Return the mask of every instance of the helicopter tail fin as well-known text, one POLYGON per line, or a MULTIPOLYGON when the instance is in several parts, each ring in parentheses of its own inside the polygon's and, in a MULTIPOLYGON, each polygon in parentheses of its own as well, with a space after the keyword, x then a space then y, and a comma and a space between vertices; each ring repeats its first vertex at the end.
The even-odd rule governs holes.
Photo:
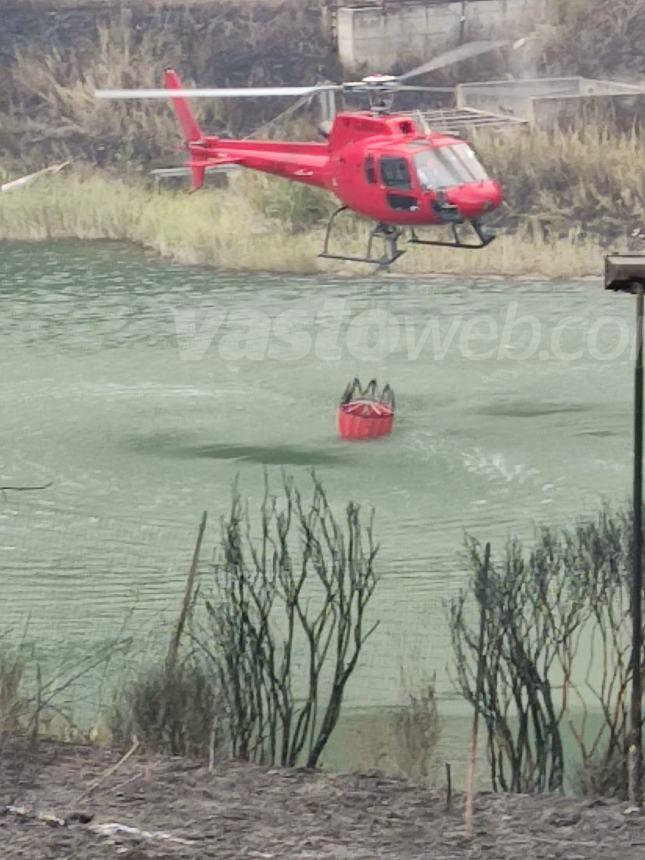
MULTIPOLYGON (((194 115, 189 102, 186 98, 181 97, 171 98, 173 107, 187 143, 199 142, 203 139, 202 131, 194 115)), ((202 187, 205 174, 205 163, 192 159, 189 163, 193 178, 192 185, 194 191, 202 187)), ((167 89, 172 90, 182 89, 182 82, 177 73, 171 69, 167 69, 165 73, 165 84, 167 89)))
MULTIPOLYGON (((190 104, 187 99, 181 97, 171 98, 174 110, 182 129, 187 142, 195 142, 201 140, 203 136, 201 129, 192 111, 190 104)), ((177 73, 171 69, 167 69, 165 73, 165 84, 167 89, 182 89, 182 83, 177 73)))

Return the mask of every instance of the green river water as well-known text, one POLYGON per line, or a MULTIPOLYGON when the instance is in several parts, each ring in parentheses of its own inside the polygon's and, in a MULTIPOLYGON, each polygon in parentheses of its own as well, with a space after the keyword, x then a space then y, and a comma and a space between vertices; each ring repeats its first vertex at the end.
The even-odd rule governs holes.
MULTIPOLYGON (((265 466, 277 490, 282 465, 305 485, 307 468, 314 465, 338 509, 350 498, 375 507, 382 579, 371 607, 380 622, 348 691, 347 708, 377 709, 401 702, 401 667, 412 684, 436 671, 442 716, 463 719, 467 712, 451 689, 446 668, 451 656, 443 603, 465 582, 460 554, 465 530, 499 547, 510 534, 530 538, 534 522, 566 523, 574 515, 594 510, 603 497, 619 502, 628 496, 631 466, 632 302, 603 292, 601 280, 559 283, 438 277, 311 278, 222 272, 176 266, 122 244, 0 244, 0 470, 1 484, 54 484, 40 493, 8 493, 0 502, 0 564, 3 586, 0 627, 18 629, 29 616, 29 632, 49 655, 70 647, 81 651, 118 632, 126 617, 134 635, 167 634, 180 599, 201 513, 206 508, 213 524, 227 508, 234 476, 250 501, 260 500, 265 466), (397 395, 397 420, 391 437, 367 443, 345 443, 335 436, 335 406, 346 383, 354 376, 389 381, 397 395)), ((207 537, 210 552, 217 538, 214 524, 207 537)))

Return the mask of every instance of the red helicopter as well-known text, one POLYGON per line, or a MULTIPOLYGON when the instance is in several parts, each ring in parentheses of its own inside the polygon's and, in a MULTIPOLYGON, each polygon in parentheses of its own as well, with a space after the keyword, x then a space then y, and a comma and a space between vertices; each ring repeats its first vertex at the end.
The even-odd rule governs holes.
POLYGON ((489 177, 470 146, 461 139, 433 131, 420 114, 390 113, 395 93, 411 91, 445 92, 447 88, 406 85, 409 79, 503 46, 501 42, 471 42, 452 50, 400 76, 371 74, 360 81, 304 87, 184 89, 175 70, 165 71, 165 89, 97 90, 96 97, 106 99, 138 98, 170 98, 185 137, 194 189, 201 188, 207 168, 235 164, 332 191, 342 204, 329 218, 321 257, 388 266, 405 252, 398 248, 398 241, 408 230, 410 243, 461 248, 483 248, 495 237, 481 223, 481 218, 500 206, 503 198, 499 183, 489 177), (345 96, 368 95, 370 110, 337 113, 322 131, 326 142, 298 142, 238 140, 203 134, 186 98, 298 96, 307 100, 317 94, 332 94, 340 91, 345 96), (377 223, 369 235, 366 254, 361 257, 329 253, 331 230, 337 214, 348 209, 377 223), (432 225, 451 225, 452 241, 420 239, 414 229, 432 225), (457 228, 467 222, 476 234, 477 242, 463 242, 457 228), (379 257, 372 253, 374 239, 384 239, 384 254, 379 257))

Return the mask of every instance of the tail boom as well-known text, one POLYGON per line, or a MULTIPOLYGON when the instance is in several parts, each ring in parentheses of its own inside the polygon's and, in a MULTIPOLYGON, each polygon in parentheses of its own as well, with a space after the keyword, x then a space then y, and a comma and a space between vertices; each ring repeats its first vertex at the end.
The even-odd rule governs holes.
POLYGON ((190 162, 201 163, 206 167, 218 165, 235 164, 245 168, 278 176, 289 180, 324 188, 331 190, 329 171, 329 150, 327 144, 268 141, 237 140, 224 138, 213 138, 209 136, 206 140, 189 146, 192 158, 190 162))
POLYGON ((306 143, 224 139, 210 135, 204 135, 194 115, 188 100, 182 96, 173 97, 172 90, 183 90, 182 82, 175 70, 167 69, 165 73, 165 85, 184 136, 190 156, 188 164, 192 173, 192 185, 194 190, 202 188, 207 168, 229 164, 238 164, 244 167, 284 177, 291 180, 321 187, 328 187, 329 147, 327 143, 306 143))

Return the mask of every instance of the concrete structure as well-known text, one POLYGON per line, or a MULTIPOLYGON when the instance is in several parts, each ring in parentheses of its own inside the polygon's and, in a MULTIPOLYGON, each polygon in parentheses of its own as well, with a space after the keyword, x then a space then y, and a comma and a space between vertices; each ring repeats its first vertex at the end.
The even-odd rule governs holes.
POLYGON ((551 0, 424 0, 405 2, 389 0, 388 3, 338 6, 335 25, 339 56, 344 67, 352 71, 388 71, 396 63, 406 66, 406 61, 423 59, 455 46, 461 41, 475 39, 507 39, 526 35, 533 30, 535 23, 543 18, 551 0))
POLYGON ((528 120, 531 125, 547 128, 556 124, 561 126, 584 117, 591 111, 610 104, 619 109, 623 107, 631 116, 644 109, 645 91, 643 87, 625 83, 588 79, 581 77, 563 77, 508 81, 494 81, 459 84, 456 89, 457 106, 500 114, 528 120))

